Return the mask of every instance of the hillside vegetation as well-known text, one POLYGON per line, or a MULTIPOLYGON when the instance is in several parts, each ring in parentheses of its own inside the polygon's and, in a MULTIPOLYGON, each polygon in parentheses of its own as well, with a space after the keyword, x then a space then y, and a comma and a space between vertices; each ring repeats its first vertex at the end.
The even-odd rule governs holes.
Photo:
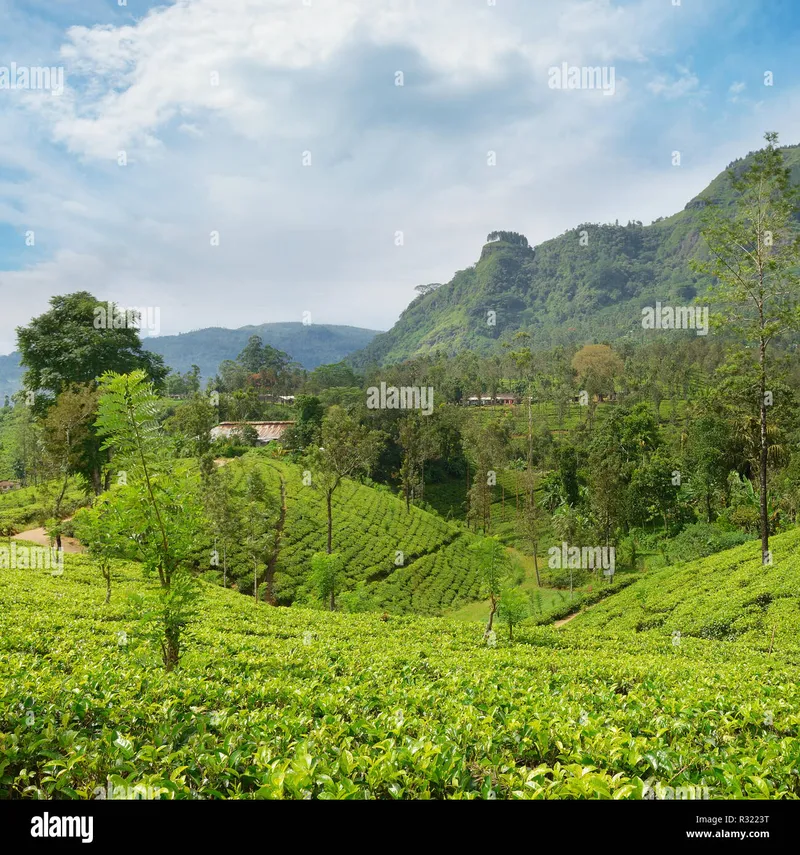
MULTIPOLYGON (((479 563, 468 548, 477 539, 460 526, 413 506, 409 509, 386 488, 374 488, 348 480, 333 497, 334 549, 342 556, 345 591, 365 582, 365 592, 379 608, 396 613, 434 614, 477 598, 479 591, 479 563)), ((303 470, 296 465, 255 453, 227 465, 235 484, 242 482, 253 469, 261 473, 270 492, 277 498, 283 481, 286 504, 284 525, 274 566, 274 597, 277 604, 288 605, 307 594, 312 555, 325 551, 326 515, 324 494, 303 483, 303 470)), ((239 543, 231 559, 231 576, 244 593, 252 589, 252 572, 245 547, 239 543)), ((213 550, 213 537, 209 532, 198 536, 196 553, 199 570, 213 550)))
POLYGON ((762 568, 759 543, 751 542, 700 560, 649 572, 634 585, 593 607, 570 624, 570 631, 590 633, 595 636, 613 638, 631 635, 681 643, 686 637, 744 641, 758 650, 781 649, 800 665, 800 648, 797 637, 800 613, 800 530, 796 529, 772 539, 773 564, 762 568))
MULTIPOLYGON (((200 607, 180 670, 167 674, 146 625, 131 619, 131 602, 144 614, 157 586, 142 582, 138 567, 121 562, 114 567, 112 602, 104 606, 105 584, 86 556, 68 556, 65 572, 0 570, 0 798, 92 798, 103 788, 146 798, 643 798, 662 786, 699 797, 797 798, 800 793, 800 686, 797 681, 797 599, 778 586, 771 587, 783 619, 771 656, 766 634, 743 635, 737 640, 700 637, 701 615, 676 646, 665 627, 639 633, 618 623, 615 638, 602 635, 618 603, 632 608, 641 585, 655 604, 658 579, 678 610, 698 607, 691 594, 679 602, 670 589, 669 572, 721 584, 747 548, 647 578, 562 630, 528 627, 512 645, 500 634, 496 647, 486 646, 480 625, 433 618, 355 615, 270 607, 212 585, 201 585, 200 607)), ((776 539, 776 572, 797 583, 797 562, 788 554, 798 539, 795 534, 776 539)), ((754 578, 752 593, 763 592, 754 578)))
MULTIPOLYGON (((388 364, 440 350, 451 355, 467 349, 481 353, 494 352, 518 330, 529 332, 533 346, 543 349, 560 344, 619 340, 625 336, 641 337, 641 309, 658 301, 666 305, 687 305, 706 291, 710 280, 692 271, 689 264, 703 252, 700 236, 700 214, 704 198, 731 205, 735 196, 725 171, 679 213, 646 226, 639 222, 620 224, 582 224, 531 249, 524 243, 503 239, 487 242, 477 263, 456 273, 450 282, 414 299, 391 330, 376 337, 364 350, 352 356, 355 365, 388 364), (497 313, 493 323, 488 322, 489 311, 497 313)), ((782 148, 794 182, 800 185, 800 146, 782 148)), ((750 155, 729 166, 738 174, 752 162, 750 155)))
MULTIPOLYGON (((162 356, 166 364, 175 372, 186 373, 196 364, 203 378, 212 378, 223 361, 235 359, 253 335, 259 335, 266 344, 286 353, 307 370, 312 370, 322 364, 337 363, 353 352, 363 348, 377 335, 377 331, 343 325, 305 324, 298 322, 284 322, 241 327, 237 329, 209 328, 171 336, 160 336, 143 340, 145 349, 162 356)), ((12 395, 21 389, 23 372, 19 352, 0 357, 0 404, 4 395, 12 395)))

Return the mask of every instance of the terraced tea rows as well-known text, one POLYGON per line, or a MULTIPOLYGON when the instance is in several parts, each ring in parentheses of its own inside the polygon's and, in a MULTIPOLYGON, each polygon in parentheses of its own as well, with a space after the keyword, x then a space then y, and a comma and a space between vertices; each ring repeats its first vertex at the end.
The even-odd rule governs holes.
MULTIPOLYGON (((520 629, 520 642, 511 646, 500 636, 496 647, 485 646, 480 625, 425 618, 335 614, 299 609, 276 609, 206 583, 181 669, 166 675, 157 649, 131 620, 126 594, 151 592, 132 565, 116 567, 112 604, 105 606, 101 576, 85 557, 69 557, 64 574, 0 569, 0 798, 90 798, 103 786, 156 798, 643 798, 659 784, 709 798, 797 798, 800 794, 800 685, 787 641, 769 655, 746 643, 687 637, 679 644, 654 633, 621 632, 617 639, 604 639, 590 630, 520 629)), ((591 611, 569 626, 590 622, 591 611)))

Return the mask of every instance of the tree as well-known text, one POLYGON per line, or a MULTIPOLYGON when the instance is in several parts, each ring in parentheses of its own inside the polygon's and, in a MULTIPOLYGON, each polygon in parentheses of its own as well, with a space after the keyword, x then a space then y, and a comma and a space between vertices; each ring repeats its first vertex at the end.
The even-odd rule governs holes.
POLYGON ((71 475, 78 473, 84 476, 93 486, 96 496, 102 491, 101 469, 105 456, 99 450, 99 442, 93 423, 96 416, 99 398, 98 392, 89 385, 71 387, 59 394, 43 421, 43 435, 45 450, 52 464, 52 470, 61 480, 61 487, 54 504, 53 515, 60 519, 62 504, 71 475))
POLYGON ((492 630, 494 617, 497 611, 500 596, 507 579, 510 575, 510 564, 506 550, 497 537, 488 537, 480 539, 469 547, 475 553, 480 568, 481 590, 481 596, 490 598, 490 614, 485 633, 486 638, 492 630))
POLYGON ((498 620, 508 625, 509 631, 509 639, 513 641, 513 628, 526 619, 530 613, 530 602, 528 597, 520 588, 510 586, 503 589, 498 603, 497 614, 498 620))
POLYGON ((115 512, 110 497, 106 495, 98 499, 93 507, 79 509, 74 518, 74 528, 76 536, 86 548, 90 556, 98 565, 106 584, 105 604, 110 604, 112 588, 112 563, 118 552, 118 547, 114 541, 118 528, 115 512))
POLYGON ((203 498, 207 517, 214 532, 214 551, 212 555, 212 566, 219 567, 220 561, 219 548, 222 547, 222 575, 223 587, 227 587, 228 551, 235 545, 236 539, 235 535, 238 524, 235 499, 233 495, 232 477, 229 470, 224 467, 214 467, 208 474, 204 481, 203 498))
POLYGON ((798 195, 779 148, 777 133, 770 132, 765 135, 766 147, 756 153, 749 167, 739 174, 730 169, 729 178, 736 195, 732 205, 723 206, 712 200, 705 206, 701 232, 710 252, 711 260, 697 262, 695 268, 716 277, 709 296, 720 311, 713 321, 757 348, 757 369, 756 388, 759 410, 759 454, 760 528, 763 564, 770 564, 768 504, 768 411, 772 404, 770 348, 782 334, 800 329, 800 310, 798 306, 800 239, 795 218, 798 211, 798 195))
POLYGON ((294 450, 302 450, 318 440, 325 410, 319 398, 309 395, 298 395, 295 401, 296 424, 285 432, 282 440, 287 447, 294 450))
POLYGON ((101 377, 99 411, 97 425, 105 449, 113 449, 119 470, 118 483, 109 493, 109 505, 120 522, 115 537, 117 548, 132 550, 142 562, 146 574, 156 573, 160 583, 158 608, 146 610, 143 619, 154 624, 166 670, 172 671, 180 661, 182 634, 193 613, 193 605, 198 595, 194 580, 188 567, 201 517, 200 506, 186 476, 174 467, 174 452, 156 419, 158 398, 144 371, 138 370, 126 376, 108 372, 101 377))
POLYGON ((697 497, 702 505, 707 521, 712 522, 715 516, 714 499, 725 487, 728 474, 733 466, 729 449, 731 444, 730 427, 723 419, 711 412, 702 412, 692 419, 688 434, 684 458, 692 496, 697 497))
POLYGON ((416 286, 414 290, 421 296, 425 296, 431 293, 441 287, 441 283, 430 283, 428 284, 423 284, 416 286))
POLYGON ((318 553, 313 554, 311 561, 311 580, 318 592, 323 602, 329 601, 330 610, 334 612, 336 605, 335 598, 339 588, 339 582, 342 565, 342 559, 339 553, 318 553))
POLYGON ((465 450, 475 463, 475 479, 468 493, 469 504, 468 517, 476 526, 480 524, 484 532, 488 533, 491 526, 491 508, 493 489, 497 482, 497 474, 506 462, 510 432, 510 423, 506 418, 501 421, 494 420, 484 423, 480 421, 471 421, 463 435, 463 439, 465 450))
POLYGON ((521 524, 524 534, 529 542, 534 562, 535 573, 538 587, 542 587, 538 563, 538 549, 541 526, 541 508, 536 499, 535 472, 531 469, 525 469, 525 489, 521 519, 521 524))
POLYGON ((624 372, 624 365, 622 361, 608 345, 600 344, 586 345, 576 353, 572 360, 572 366, 578 376, 578 381, 589 396, 588 409, 590 424, 593 418, 595 403, 595 398, 600 399, 604 396, 612 394, 615 389, 614 382, 624 372))
POLYGON ((260 374, 271 375, 271 385, 275 385, 283 371, 290 365, 291 359, 286 353, 264 343, 260 336, 254 335, 249 338, 247 344, 237 358, 237 362, 248 372, 252 375, 260 374))
POLYGON ((249 555, 253 563, 253 597, 258 601, 258 567, 260 562, 268 566, 270 554, 274 541, 271 535, 271 519, 275 509, 274 497, 270 494, 260 473, 254 469, 247 474, 243 510, 245 514, 243 525, 247 532, 246 542, 249 555))
POLYGON ((165 424, 165 428, 179 438, 186 451, 193 456, 199 458, 208 453, 212 446, 211 431, 218 421, 217 409, 211 404, 212 398, 195 393, 189 401, 179 406, 173 416, 169 418, 165 424))
MULTIPOLYGON (((76 384, 93 384, 105 372, 127 373, 142 370, 154 384, 160 384, 168 373, 161 357, 143 349, 137 327, 126 324, 117 328, 109 322, 102 329, 95 326, 96 310, 106 312, 109 304, 100 301, 87 292, 79 292, 51 298, 49 311, 31 321, 29 326, 16 329, 22 365, 27 368, 24 378, 24 388, 35 393, 43 392, 53 397, 76 384)), ((42 396, 37 396, 37 405, 42 406, 42 396)), ((112 304, 114 311, 120 311, 116 305, 112 304)))
POLYGON ((436 438, 427 417, 411 412, 402 420, 399 429, 399 444, 403 452, 403 457, 400 469, 400 478, 407 509, 409 511, 412 498, 416 497, 422 500, 424 493, 424 471, 425 461, 435 454, 436 438))
POLYGON ((346 362, 320 365, 309 374, 303 388, 311 394, 315 395, 324 390, 331 388, 360 386, 360 379, 346 362))
POLYGON ((345 478, 353 478, 360 474, 369 474, 377 459, 383 440, 380 432, 370 430, 358 422, 339 406, 332 406, 323 420, 321 432, 322 446, 311 450, 308 461, 314 487, 323 490, 326 498, 327 522, 327 553, 332 554, 333 515, 332 510, 333 495, 345 478))

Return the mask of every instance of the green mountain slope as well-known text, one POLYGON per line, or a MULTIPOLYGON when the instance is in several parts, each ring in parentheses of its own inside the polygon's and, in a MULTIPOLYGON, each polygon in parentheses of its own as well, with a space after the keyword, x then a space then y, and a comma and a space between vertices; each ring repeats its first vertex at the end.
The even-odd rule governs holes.
POLYGON ((565 627, 565 632, 588 633, 596 637, 619 637, 624 634, 680 643, 689 638, 744 641, 761 650, 798 650, 798 625, 800 618, 800 528, 770 539, 773 566, 761 567, 760 543, 754 541, 700 560, 651 572, 621 592, 592 607, 565 627))
MULTIPOLYGON (((366 583, 367 592, 379 607, 393 613, 435 614, 477 599, 479 592, 479 569, 469 546, 476 538, 461 527, 413 506, 408 512, 404 503, 385 488, 374 488, 346 480, 333 496, 333 547, 344 559, 344 589, 353 590, 359 582, 366 583)), ((304 484, 302 469, 285 461, 271 460, 256 452, 229 464, 228 469, 236 480, 244 479, 249 471, 257 469, 277 500, 283 480, 286 499, 286 516, 274 573, 274 593, 277 603, 287 605, 297 600, 308 584, 312 554, 326 550, 327 520, 324 493, 304 484)), ((242 592, 253 590, 252 561, 243 547, 230 556, 230 574, 242 592)), ((198 570, 206 565, 214 546, 212 532, 199 533, 196 543, 198 570)))
MULTIPOLYGON (((638 222, 621 225, 583 224, 532 249, 501 239, 486 244, 477 263, 456 273, 451 282, 413 300, 390 331, 376 337, 364 350, 350 357, 356 366, 391 363, 440 349, 449 354, 466 348, 484 354, 498 348, 500 342, 519 330, 530 332, 534 346, 544 348, 571 341, 577 343, 618 339, 627 335, 641 336, 641 309, 656 302, 683 306, 705 291, 708 282, 689 270, 689 262, 702 251, 699 232, 700 197, 731 203, 734 193, 725 171, 679 213, 646 226, 638 222), (497 313, 492 325, 489 312, 497 313)), ((800 146, 783 148, 787 165, 791 167, 795 182, 800 184, 800 146)), ((750 155, 729 166, 739 172, 749 163, 750 155)))

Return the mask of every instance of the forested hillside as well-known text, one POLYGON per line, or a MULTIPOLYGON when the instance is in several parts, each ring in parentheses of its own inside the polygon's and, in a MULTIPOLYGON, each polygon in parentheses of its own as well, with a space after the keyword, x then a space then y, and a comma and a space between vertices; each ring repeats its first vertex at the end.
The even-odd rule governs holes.
MULTIPOLYGON (((337 363, 350 354, 364 347, 377 335, 376 331, 347 326, 285 322, 248 326, 237 329, 209 328, 176 335, 144 339, 145 350, 162 355, 167 366, 177 373, 186 374, 195 364, 200 370, 200 377, 206 380, 214 376, 222 363, 227 360, 234 360, 252 336, 257 335, 268 345, 286 353, 304 368, 310 371, 322 364, 337 363)), ((4 395, 11 395, 20 390, 23 372, 18 352, 0 357, 0 404, 4 395)))
MULTIPOLYGON (((524 237, 512 232, 494 232, 475 264, 456 273, 449 283, 423 291, 411 303, 391 330, 376 337, 365 349, 350 358, 353 363, 362 367, 375 363, 388 364, 438 350, 451 355, 467 349, 485 354, 499 351, 500 345, 518 331, 529 332, 533 346, 540 350, 560 345, 642 338, 641 309, 658 301, 664 304, 685 305, 704 294, 711 279, 690 270, 690 262, 706 253, 700 240, 700 216, 705 198, 727 207, 735 197, 726 171, 686 205, 683 211, 648 225, 630 221, 627 225, 583 223, 560 236, 531 248, 524 237)), ((800 185, 800 148, 795 146, 782 149, 794 183, 800 185)), ((729 165, 738 174, 753 162, 750 155, 729 165)))
POLYGON ((351 353, 364 347, 377 335, 377 331, 348 326, 283 322, 241 327, 237 329, 209 328, 173 336, 163 336, 145 341, 146 349, 163 356, 166 364, 176 372, 187 372, 193 364, 199 366, 203 379, 212 378, 223 361, 235 359, 253 335, 261 336, 264 343, 288 354, 293 360, 309 370, 323 364, 337 363, 351 353))

